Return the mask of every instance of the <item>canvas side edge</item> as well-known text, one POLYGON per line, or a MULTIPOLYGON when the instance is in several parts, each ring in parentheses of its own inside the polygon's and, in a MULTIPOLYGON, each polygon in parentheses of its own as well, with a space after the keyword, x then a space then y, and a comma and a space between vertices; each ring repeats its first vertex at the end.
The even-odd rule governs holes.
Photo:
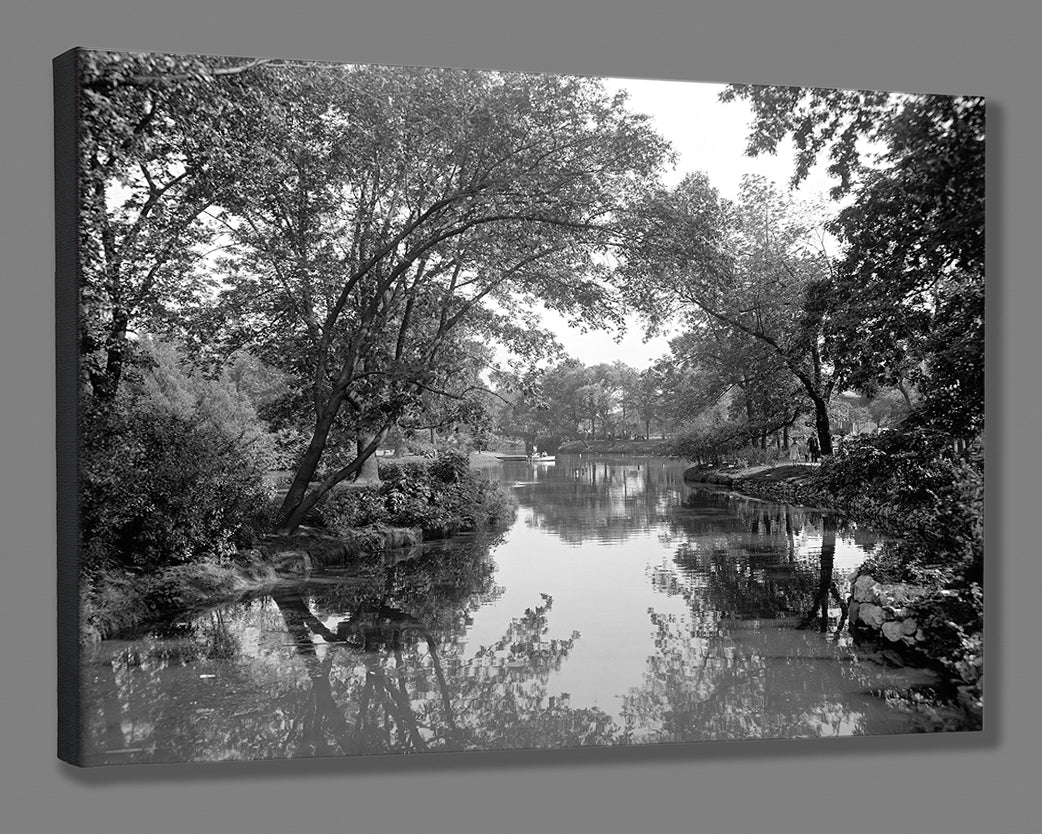
POLYGON ((58 649, 57 682, 58 729, 57 756, 74 766, 81 763, 80 634, 79 479, 79 400, 78 323, 79 289, 78 225, 79 213, 78 182, 79 48, 74 48, 53 59, 55 246, 55 287, 57 538, 57 635, 58 649))

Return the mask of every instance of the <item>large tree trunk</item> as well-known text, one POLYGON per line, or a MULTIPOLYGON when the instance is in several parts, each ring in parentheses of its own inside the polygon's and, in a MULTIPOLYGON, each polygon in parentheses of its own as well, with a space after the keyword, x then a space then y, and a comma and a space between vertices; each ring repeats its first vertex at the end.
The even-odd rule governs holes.
POLYGON ((117 311, 114 316, 107 335, 105 347, 106 351, 106 364, 103 372, 91 375, 91 385, 93 394, 100 399, 107 400, 113 400, 118 389, 125 363, 127 344, 127 332, 130 320, 124 311, 117 311))
POLYGON ((812 396, 815 409, 815 426, 819 443, 821 456, 831 456, 833 452, 831 434, 830 419, 828 413, 827 403, 819 396, 812 396))
POLYGON ((306 516, 331 489, 339 483, 357 475, 369 460, 374 459, 376 450, 386 434, 387 427, 374 435, 370 435, 371 439, 358 453, 354 460, 327 477, 319 484, 306 493, 284 518, 279 533, 283 535, 292 534, 300 525, 306 516))
MULTIPOLYGON (((365 459, 355 479, 356 482, 369 483, 375 484, 380 482, 378 467, 378 460, 376 455, 371 455, 365 459)), ((366 447, 370 445, 377 434, 371 433, 360 433, 356 441, 356 454, 360 457, 364 454, 366 447)))
POLYGON ((319 416, 309 445, 297 469, 293 480, 280 508, 279 515, 281 522, 279 532, 285 535, 294 531, 299 524, 299 520, 289 528, 290 519, 295 515, 303 500, 308 487, 313 478, 326 446, 329 434, 339 408, 339 398, 328 400, 323 411, 319 416))

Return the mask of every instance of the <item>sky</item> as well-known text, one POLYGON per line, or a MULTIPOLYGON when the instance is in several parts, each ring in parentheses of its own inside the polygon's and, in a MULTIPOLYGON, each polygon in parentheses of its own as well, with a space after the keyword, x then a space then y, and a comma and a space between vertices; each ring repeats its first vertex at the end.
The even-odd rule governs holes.
MULTIPOLYGON (((667 185, 676 185, 688 172, 703 171, 723 197, 736 198, 741 178, 746 174, 760 174, 786 188, 794 169, 794 154, 790 143, 783 144, 777 155, 744 156, 753 111, 745 101, 720 102, 717 97, 726 85, 691 82, 607 78, 603 81, 610 94, 624 89, 630 95, 630 110, 649 115, 656 130, 671 143, 677 155, 676 166, 663 177, 667 185)), ((621 361, 640 369, 668 353, 668 338, 659 336, 645 343, 639 319, 631 316, 625 335, 602 331, 583 332, 568 327, 564 318, 549 311, 543 311, 543 323, 556 334, 568 353, 588 365, 621 361)), ((821 166, 816 166, 796 193, 804 198, 826 193, 833 183, 821 166)))

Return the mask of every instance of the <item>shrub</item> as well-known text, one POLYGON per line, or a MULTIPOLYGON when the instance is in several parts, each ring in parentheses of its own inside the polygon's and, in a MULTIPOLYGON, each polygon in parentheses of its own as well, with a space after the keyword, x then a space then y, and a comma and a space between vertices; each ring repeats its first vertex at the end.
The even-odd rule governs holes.
POLYGON ((983 459, 979 447, 958 453, 948 437, 919 427, 904 431, 889 432, 845 444, 843 450, 822 466, 821 475, 824 488, 855 512, 882 521, 899 539, 894 545, 901 564, 910 570, 923 566, 941 567, 965 582, 982 582, 983 569, 983 459))
POLYGON ((983 459, 979 445, 960 453, 949 436, 915 425, 848 443, 836 457, 822 465, 821 476, 826 489, 864 517, 879 519, 896 537, 862 569, 884 582, 909 582, 935 590, 911 607, 925 636, 924 651, 941 662, 965 690, 965 697, 978 708, 982 697, 983 647, 983 459))
POLYGON ((699 425, 693 426, 677 436, 670 444, 670 454, 702 464, 719 465, 724 458, 741 457, 752 463, 773 459, 775 455, 771 450, 763 450, 752 446, 765 427, 734 420, 719 419, 712 421, 704 421, 699 425))
POLYGON ((965 586, 941 590, 915 604, 915 613, 920 625, 930 641, 930 653, 939 659, 957 678, 970 685, 977 685, 983 672, 983 590, 976 582, 965 586))
POLYGON ((779 450, 772 446, 765 449, 758 446, 747 446, 740 449, 735 453, 735 457, 744 461, 749 465, 761 465, 773 462, 779 458, 779 450))
POLYGON ((150 570, 211 555, 224 555, 250 540, 252 528, 265 503, 258 460, 234 437, 198 419, 189 419, 140 400, 120 400, 103 410, 86 405, 82 423, 81 480, 81 530, 85 568, 89 571, 109 564, 150 570))
POLYGON ((384 522, 387 516, 386 508, 382 497, 377 487, 368 485, 360 488, 339 490, 329 497, 321 509, 321 517, 326 527, 341 533, 384 522))
POLYGON ((470 529, 503 520, 513 508, 509 497, 499 484, 477 474, 469 468, 468 456, 454 452, 443 452, 431 462, 387 463, 380 466, 381 485, 342 489, 328 499, 321 511, 323 521, 330 529, 342 534, 372 525, 422 528, 427 535, 470 529))

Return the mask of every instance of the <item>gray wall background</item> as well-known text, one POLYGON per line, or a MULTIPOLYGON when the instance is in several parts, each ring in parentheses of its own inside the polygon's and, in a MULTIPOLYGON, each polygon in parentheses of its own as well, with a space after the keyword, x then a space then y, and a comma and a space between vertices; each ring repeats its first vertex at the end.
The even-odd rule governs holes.
POLYGON ((0 567, 0 830, 14 832, 395 832, 630 831, 783 832, 1030 832, 1039 826, 1039 632, 1037 589, 1042 587, 1038 537, 1040 299, 1038 273, 1042 61, 1036 56, 1042 16, 1034 3, 896 0, 843 4, 821 0, 736 0, 707 9, 674 0, 530 0, 503 5, 471 0, 386 0, 381 4, 301 0, 183 0, 146 3, 129 0, 39 1, 8 6, 2 14, 1 252, 2 473, 0 567), (881 738, 814 743, 753 742, 626 751, 580 751, 114 769, 80 772, 55 760, 53 346, 50 58, 72 46, 462 66, 625 76, 976 93, 989 97, 989 264, 988 729, 978 735, 881 738))

